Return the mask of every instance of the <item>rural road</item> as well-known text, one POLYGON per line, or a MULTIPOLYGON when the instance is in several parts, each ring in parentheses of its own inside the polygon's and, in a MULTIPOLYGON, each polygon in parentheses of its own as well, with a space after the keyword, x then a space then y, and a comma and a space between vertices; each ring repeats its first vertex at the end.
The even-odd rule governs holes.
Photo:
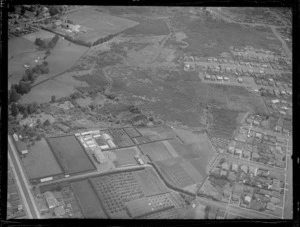
POLYGON ((61 182, 68 180, 68 181, 73 180, 84 178, 92 177, 101 174, 108 173, 112 173, 117 171, 118 173, 121 170, 133 170, 138 169, 142 167, 148 167, 151 165, 146 164, 142 166, 137 166, 121 167, 116 169, 116 171, 109 171, 101 173, 97 172, 92 172, 78 175, 69 177, 68 178, 64 178, 56 180, 44 182, 42 183, 38 183, 38 187, 39 186, 47 185, 61 182))
POLYGON ((27 179, 24 172, 18 156, 17 151, 14 145, 10 136, 8 136, 8 156, 10 161, 11 159, 12 169, 15 170, 17 181, 26 209, 27 207, 28 215, 29 217, 35 219, 40 218, 40 216, 39 212, 35 203, 35 201, 31 193, 29 183, 28 185, 27 179))

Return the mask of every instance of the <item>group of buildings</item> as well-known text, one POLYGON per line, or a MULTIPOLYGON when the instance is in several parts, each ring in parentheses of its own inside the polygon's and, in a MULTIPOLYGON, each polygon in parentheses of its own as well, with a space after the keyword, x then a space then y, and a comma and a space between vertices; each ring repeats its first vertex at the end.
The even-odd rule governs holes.
MULTIPOLYGON (((285 179, 284 175, 261 168, 250 165, 243 165, 224 159, 211 171, 211 177, 216 178, 226 179, 230 182, 234 182, 232 187, 224 187, 220 197, 222 201, 246 208, 261 211, 269 210, 274 211, 276 207, 279 207, 282 212, 283 204, 285 183, 285 179)), ((213 180, 210 178, 212 183, 213 180)))

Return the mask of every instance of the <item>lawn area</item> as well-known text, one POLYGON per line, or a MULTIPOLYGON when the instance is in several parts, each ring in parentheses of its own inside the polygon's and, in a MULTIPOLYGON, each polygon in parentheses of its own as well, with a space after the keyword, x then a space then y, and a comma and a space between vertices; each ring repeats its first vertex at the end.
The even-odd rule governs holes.
POLYGON ((22 159, 22 161, 25 167, 27 173, 30 179, 41 178, 62 173, 61 167, 58 163, 47 142, 44 138, 40 141, 36 141, 34 145, 29 148, 29 152, 26 156, 26 157, 22 159))
POLYGON ((97 195, 94 191, 91 185, 88 180, 81 180, 83 181, 79 181, 71 183, 72 188, 79 202, 80 206, 83 211, 85 218, 107 218, 107 217, 100 203, 99 199, 97 195))
POLYGON ((149 155, 152 160, 155 161, 159 161, 167 159, 172 158, 172 156, 165 145, 161 142, 154 142, 152 143, 139 145, 139 147, 141 150, 145 155, 149 155))
POLYGON ((137 152, 136 148, 126 148, 122 149, 118 149, 113 152, 117 155, 117 160, 113 163, 118 167, 128 165, 136 165, 137 163, 134 157, 137 153, 137 152))
POLYGON ((85 151, 81 145, 73 135, 69 135, 71 136, 66 136, 54 137, 48 138, 48 142, 55 153, 58 159, 63 167, 66 174, 74 174, 84 172, 91 171, 95 169, 95 167, 85 151))

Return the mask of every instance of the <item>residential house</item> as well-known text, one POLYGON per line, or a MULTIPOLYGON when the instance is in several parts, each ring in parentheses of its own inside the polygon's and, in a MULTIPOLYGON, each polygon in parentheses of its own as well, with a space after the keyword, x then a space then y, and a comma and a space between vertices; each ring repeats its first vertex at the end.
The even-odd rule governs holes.
POLYGON ((267 195, 271 196, 272 195, 272 191, 263 189, 260 189, 259 192, 260 194, 267 195))
POLYGON ((262 134, 260 133, 256 133, 255 136, 256 138, 261 139, 262 139, 262 134))
POLYGON ((245 196, 244 200, 245 202, 245 203, 249 204, 251 202, 252 198, 249 196, 245 196))
POLYGON ((242 150, 237 148, 235 150, 235 154, 240 155, 242 154, 242 150))
POLYGON ((253 174, 254 175, 256 175, 257 172, 257 168, 253 166, 249 166, 249 172, 253 174))
POLYGON ((252 154, 252 158, 255 159, 259 159, 260 157, 260 155, 258 153, 254 152, 252 154))
POLYGON ((228 172, 230 165, 229 167, 229 163, 225 162, 222 164, 222 169, 225 170, 227 170, 228 172))
POLYGON ((245 158, 249 158, 251 154, 251 152, 249 151, 243 151, 243 157, 245 158))
POLYGON ((259 121, 255 120, 254 119, 253 123, 255 126, 259 126, 259 121))
POLYGON ((244 165, 243 165, 240 167, 243 172, 247 174, 248 172, 248 166, 244 165))
POLYGON ((223 170, 221 170, 220 173, 221 176, 227 176, 227 171, 223 170))
POLYGON ((59 203, 51 192, 48 191, 43 194, 47 202, 49 209, 51 209, 59 205, 59 203))
POLYGON ((231 167, 232 171, 237 172, 238 170, 238 165, 234 163, 233 163, 231 167))

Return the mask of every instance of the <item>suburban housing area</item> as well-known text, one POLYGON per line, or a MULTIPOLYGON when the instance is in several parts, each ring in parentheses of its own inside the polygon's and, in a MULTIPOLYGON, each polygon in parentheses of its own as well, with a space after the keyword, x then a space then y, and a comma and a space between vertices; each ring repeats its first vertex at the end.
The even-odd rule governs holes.
POLYGON ((293 219, 293 178, 292 174, 293 132, 291 29, 291 8, 213 7, 168 7, 36 5, 11 5, 9 9, 8 72, 8 166, 7 219, 95 218, 104 219, 293 219))

